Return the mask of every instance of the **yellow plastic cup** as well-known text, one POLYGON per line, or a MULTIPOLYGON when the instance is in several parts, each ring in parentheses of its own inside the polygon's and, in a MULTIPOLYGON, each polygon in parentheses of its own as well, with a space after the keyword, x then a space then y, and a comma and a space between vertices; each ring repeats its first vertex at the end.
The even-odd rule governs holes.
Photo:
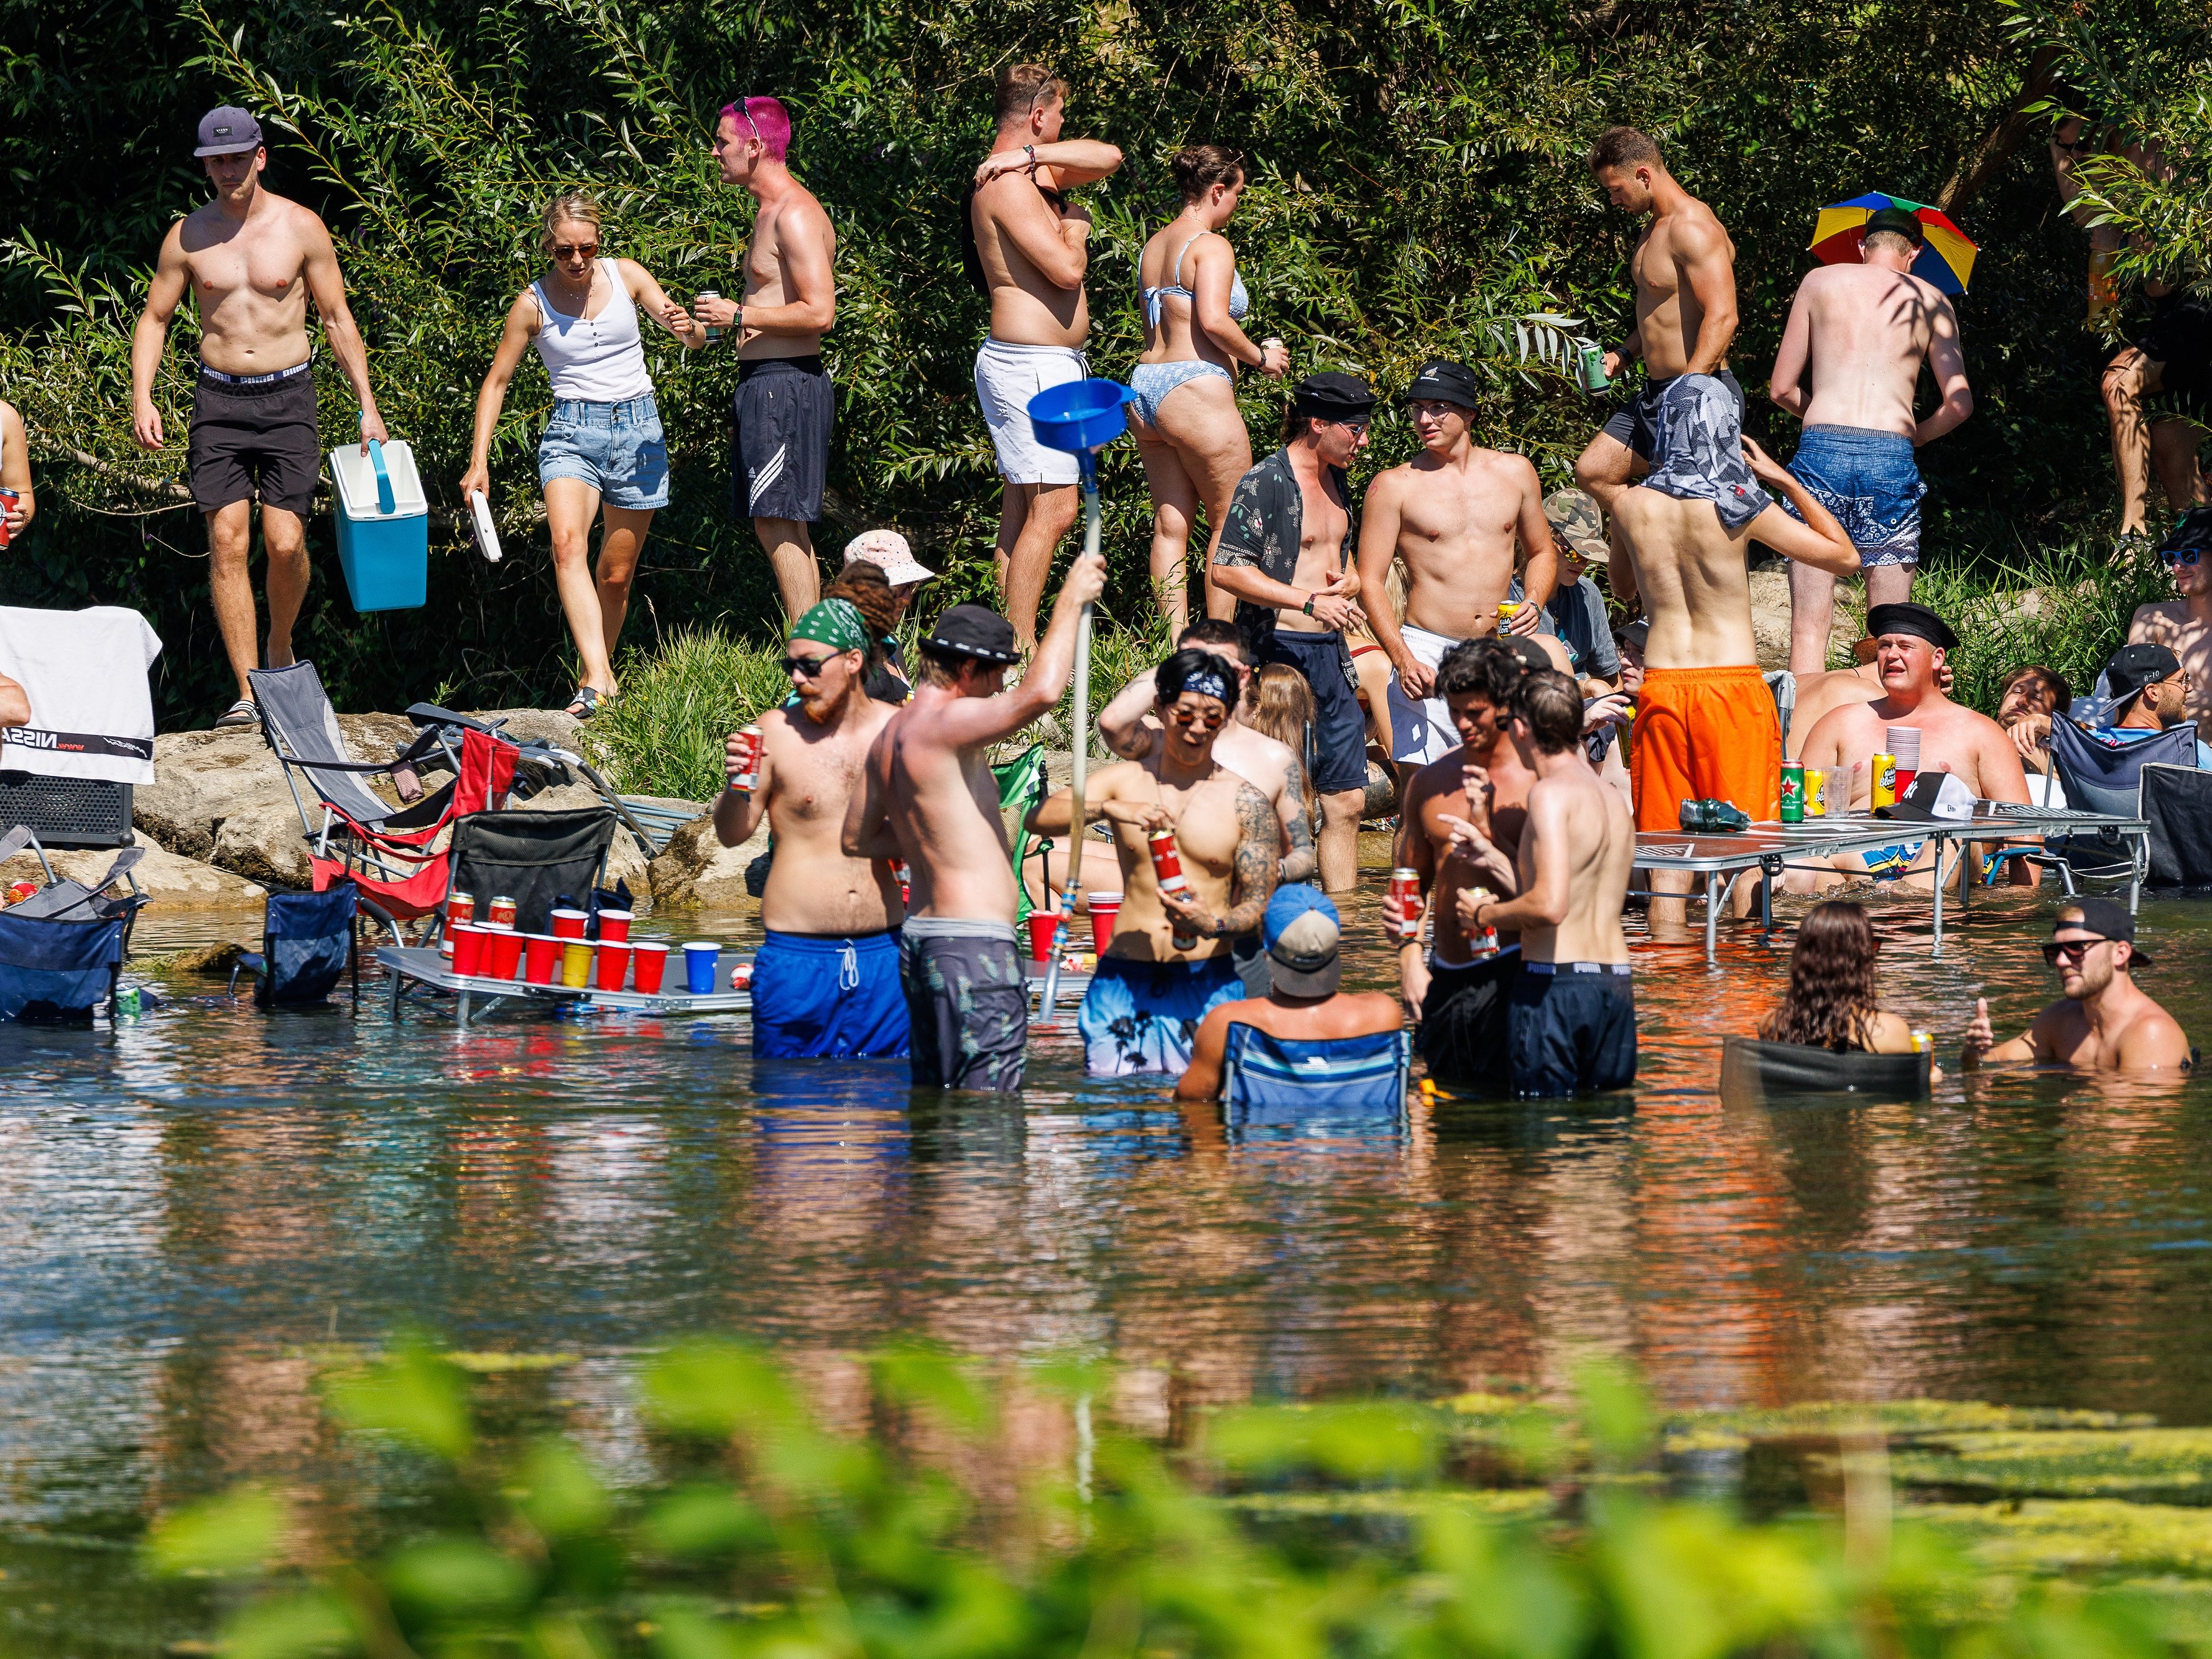
POLYGON ((563 940, 561 981, 565 988, 581 988, 587 986, 594 948, 587 942, 579 939, 563 940))

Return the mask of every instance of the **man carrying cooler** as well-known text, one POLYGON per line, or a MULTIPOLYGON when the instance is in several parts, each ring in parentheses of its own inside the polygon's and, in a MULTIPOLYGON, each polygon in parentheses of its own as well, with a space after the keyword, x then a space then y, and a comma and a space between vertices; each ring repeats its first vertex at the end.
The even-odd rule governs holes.
POLYGON ((1043 641, 1020 684, 1004 691, 1003 678, 1019 656, 1012 628, 1002 618, 975 605, 952 606, 920 643, 917 684, 911 701, 893 714, 869 750, 862 782, 847 809, 841 840, 848 858, 904 860, 911 868, 910 905, 899 949, 911 1030, 910 1073, 915 1085, 1018 1092, 1026 1057, 1028 989, 1015 930, 1018 891, 988 751, 1053 708, 1069 684, 1081 609, 1103 592, 1103 556, 1079 556, 1069 568, 1043 641))
POLYGON ((840 844, 844 820, 873 741, 895 712, 865 690, 872 632, 860 609, 846 599, 834 598, 816 605, 793 626, 784 663, 795 702, 763 714, 755 781, 749 791, 736 787, 745 764, 744 738, 733 733, 727 744, 726 775, 732 781, 714 805, 715 836, 723 846, 738 846, 752 836, 764 813, 775 836, 775 852, 760 907, 765 939, 756 959, 751 993, 752 1052, 763 1058, 903 1056, 908 1053, 908 1018, 899 975, 900 924, 905 912, 888 862, 848 855, 840 844))
MULTIPOLYGON (((1107 821, 1115 839, 1123 898, 1109 941, 1077 1015, 1090 1075, 1183 1071, 1199 1023, 1213 1006, 1244 995, 1232 949, 1237 938, 1255 933, 1274 885, 1280 832, 1263 793, 1214 757, 1215 738, 1229 722, 1237 697, 1237 678, 1224 659, 1200 648, 1176 651, 1156 672, 1156 702, 1162 738, 1149 757, 1107 766, 1086 778, 1084 822, 1107 821), (1148 838, 1170 830, 1185 888, 1170 891, 1158 881, 1148 838)), ((1030 830, 1059 837, 1074 832, 1073 793, 1063 789, 1040 803, 1029 816, 1030 830)))
POLYGON ((188 290, 198 307, 201 356, 188 441, 188 476, 194 503, 208 520, 211 599, 239 694, 216 726, 253 726, 258 720, 246 676, 258 666, 286 666, 295 660, 291 635, 310 580, 303 523, 319 482, 322 459, 306 311, 311 298, 338 364, 359 400, 362 450, 388 437, 369 385, 364 347, 346 302, 343 280, 328 229, 315 213, 261 186, 266 156, 259 122, 244 109, 222 106, 201 119, 196 151, 215 190, 212 200, 170 228, 131 343, 133 436, 143 449, 160 451, 166 434, 152 395, 170 323, 188 290), (259 635, 249 566, 257 496, 267 562, 269 624, 264 643, 259 635))

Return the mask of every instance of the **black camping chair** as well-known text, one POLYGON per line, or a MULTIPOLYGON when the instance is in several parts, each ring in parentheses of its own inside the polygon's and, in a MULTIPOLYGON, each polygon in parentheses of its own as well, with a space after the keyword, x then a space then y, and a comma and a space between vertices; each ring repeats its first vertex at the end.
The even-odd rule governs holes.
MULTIPOLYGON (((2135 741, 2117 744, 2102 740, 2070 718, 2056 718, 2051 722, 2051 750, 2054 769, 2071 809, 2126 817, 2141 817, 2142 772, 2148 765, 2194 767, 2197 732, 2193 724, 2185 723, 2135 741)), ((2095 880, 2129 880, 2136 875, 2136 855, 2131 844, 2112 830, 2106 829, 2045 836, 2045 848, 2057 855, 2066 890, 2072 894, 2075 878, 2095 880)))
POLYGON ((1932 1054, 1924 1051, 1904 1055, 1850 1053, 1729 1036, 1724 1041, 1720 1087, 1723 1102, 1731 1104, 1754 1103, 1775 1097, 1851 1094, 1887 1101, 1924 1099, 1929 1095, 1932 1054))
POLYGON ((2140 775, 2141 815, 2149 825, 2147 884, 2155 888, 2212 889, 2212 773, 2198 770, 2193 765, 2146 764, 2140 775))
POLYGON ((516 926, 523 933, 549 933, 550 911, 562 897, 591 894, 599 883, 620 821, 609 807, 590 807, 553 811, 483 812, 465 816, 456 821, 451 847, 453 890, 476 896, 479 916, 492 896, 512 896, 517 906, 516 926))
POLYGON ((343 879, 324 891, 308 893, 270 892, 266 902, 264 951, 243 953, 233 967, 229 985, 234 996, 240 971, 254 975, 254 1002, 262 1008, 320 1004, 350 964, 357 967, 356 937, 353 924, 360 898, 357 884, 343 879))

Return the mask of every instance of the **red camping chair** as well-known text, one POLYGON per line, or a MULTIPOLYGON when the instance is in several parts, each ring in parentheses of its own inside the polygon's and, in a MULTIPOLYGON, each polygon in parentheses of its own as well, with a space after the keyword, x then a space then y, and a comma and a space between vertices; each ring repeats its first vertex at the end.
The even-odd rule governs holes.
POLYGON ((358 823, 331 808, 343 827, 335 831, 328 826, 309 854, 315 891, 324 891, 343 878, 354 880, 379 912, 390 920, 411 920, 430 914, 447 899, 450 879, 450 854, 447 846, 428 847, 454 819, 465 815, 494 810, 503 802, 513 781, 517 751, 514 744, 473 730, 463 732, 459 773, 449 791, 438 793, 444 806, 434 823, 416 828, 379 830, 358 823))

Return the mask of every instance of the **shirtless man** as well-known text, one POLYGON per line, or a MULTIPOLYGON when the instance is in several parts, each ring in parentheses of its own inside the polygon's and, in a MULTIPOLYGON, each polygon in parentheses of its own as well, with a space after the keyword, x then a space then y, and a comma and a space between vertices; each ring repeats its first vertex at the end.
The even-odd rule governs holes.
POLYGON ((1577 482, 1595 495, 1601 485, 1622 486, 1652 458, 1658 403, 1673 378, 1687 374, 1715 376, 1727 388, 1741 425, 1745 397, 1725 362, 1738 321, 1731 240, 1709 207, 1688 195, 1668 172, 1656 143, 1637 130, 1616 126, 1601 134, 1589 154, 1588 165, 1613 207, 1652 220, 1635 248, 1630 269, 1636 289, 1637 325, 1620 349, 1605 354, 1606 373, 1617 380, 1629 362, 1641 359, 1647 373, 1645 385, 1610 417, 1576 463, 1577 482))
MULTIPOLYGON (((2029 795, 2019 751, 2011 735, 1997 721, 1949 700, 1938 683, 1947 652, 1958 643, 1951 629, 1930 609, 1907 602, 1872 607, 1867 616, 1884 695, 1871 702, 1846 703, 1822 717, 1808 732, 1801 752, 1805 765, 1826 769, 1832 779, 1846 779, 1850 809, 1864 811, 1871 802, 1870 757, 1889 749, 1887 727, 1909 726, 1921 731, 1920 772, 1947 770, 1960 776, 1978 799, 2027 805, 2029 795)), ((1862 854, 1836 854, 1833 871, 1791 867, 1784 877, 1785 891, 1815 892, 1837 884, 1846 874, 1869 874, 1887 880, 1921 872, 1911 884, 1924 891, 1932 888, 1935 842, 1902 838, 1898 845, 1862 854)), ((2034 885, 2040 875, 2031 860, 2013 860, 2012 879, 2016 885, 2034 885)))
POLYGON ((1433 761, 1456 747, 1451 719, 1435 686, 1437 667, 1446 652, 1462 641, 1494 634, 1516 568, 1516 544, 1526 559, 1523 605, 1504 625, 1515 634, 1534 634, 1557 583, 1558 557, 1536 471, 1526 457, 1480 447, 1472 440, 1479 386, 1473 371, 1455 362, 1433 360, 1421 367, 1404 398, 1424 453, 1376 476, 1366 493, 1358 561, 1370 628, 1396 670, 1388 694, 1394 760, 1410 769, 1433 761), (1402 623, 1387 597, 1386 582, 1394 558, 1403 558, 1409 576, 1402 623))
POLYGON ((888 862, 848 856, 840 844, 844 821, 874 740, 895 712, 865 690, 875 631, 851 600, 834 597, 815 605, 793 624, 784 660, 798 702, 763 714, 757 780, 748 791, 737 785, 744 763, 742 739, 733 733, 727 743, 727 786, 714 806, 715 833, 722 846, 738 846, 751 836, 765 813, 776 843, 760 911, 766 938, 756 959, 751 1013, 753 1053, 762 1058, 901 1056, 908 1053, 908 1018, 899 980, 899 929, 904 910, 888 862))
POLYGON ((388 437, 370 388, 364 347, 346 302, 343 281, 327 228, 315 213, 261 186, 266 156, 259 123, 246 111, 226 105, 202 118, 196 151, 215 190, 214 199, 173 225, 166 238, 131 343, 133 436, 149 452, 164 447, 164 424, 152 397, 170 323, 188 289, 198 307, 201 359, 188 437, 188 476, 195 505, 208 520, 212 602, 239 695, 216 726, 252 726, 258 720, 246 676, 253 669, 293 663, 292 633, 310 579, 304 525, 323 466, 306 313, 311 298, 335 357, 359 400, 362 448, 388 437), (265 647, 260 641, 248 563, 257 494, 267 565, 269 623, 265 647))
POLYGON ((1107 178, 1120 167, 1122 155, 1109 143, 1061 137, 1068 88, 1041 65, 1022 64, 1006 69, 996 83, 994 143, 962 204, 963 262, 969 280, 991 302, 990 330, 976 356, 973 380, 1005 483, 995 556, 1005 607, 1023 649, 1034 646, 1036 615, 1054 553, 1076 518, 1079 470, 1075 456, 1040 444, 1028 416, 1029 400, 1041 391, 1089 376, 1084 351, 1089 324, 1085 289, 1091 216, 1063 197, 1067 189, 1107 178))
POLYGON ((1356 882, 1358 829, 1366 795, 1365 730, 1344 631, 1364 626, 1359 578, 1351 562, 1354 523, 1346 491, 1346 468, 1364 444, 1375 395, 1364 380, 1333 371, 1307 377, 1294 388, 1281 447, 1254 466, 1236 488, 1216 557, 1215 585, 1237 600, 1236 617, 1255 665, 1283 661, 1305 677, 1314 696, 1314 778, 1322 819, 1316 836, 1321 884, 1329 892, 1346 890, 1356 882))
POLYGON ((848 858, 902 859, 911 868, 910 902, 900 943, 901 970, 909 1013, 911 1077, 917 1086, 1019 1091, 1025 1055, 1029 990, 1015 933, 1018 890, 988 750, 1052 709, 1070 683, 1080 610, 1103 592, 1103 556, 1078 558, 1069 568, 1041 646, 1019 685, 1002 690, 1005 674, 1019 655, 1012 626, 982 607, 963 605, 948 609, 919 644, 917 680, 911 700, 894 713, 870 749, 862 784, 847 809, 841 843, 848 858))
MULTIPOLYGON (((1592 491, 1625 544, 1610 570, 1615 592, 1625 599, 1639 591, 1650 623, 1631 746, 1638 830, 1676 831, 1682 799, 1729 799, 1759 822, 1777 818, 1782 744, 1774 700, 1756 664, 1747 560, 1752 541, 1840 574, 1857 568, 1857 552, 1834 517, 1798 482, 1740 434, 1736 404, 1711 376, 1684 375, 1671 382, 1656 410, 1653 469, 1640 486, 1596 483, 1592 491), (1778 489, 1804 517, 1792 517, 1765 489, 1778 489)), ((1682 900, 1655 896, 1649 909, 1653 938, 1684 939, 1682 900)), ((1654 872, 1655 894, 1687 892, 1687 872, 1654 872)))
MULTIPOLYGON (((1184 647, 1157 671, 1156 705, 1162 738, 1149 758, 1109 765, 1086 778, 1084 821, 1106 820, 1115 841, 1124 895, 1113 935, 1077 1013, 1090 1075, 1119 1076, 1139 1072, 1183 1073, 1199 1024, 1214 1006, 1245 997, 1231 943, 1256 931, 1275 885, 1279 829, 1260 790, 1216 757, 1214 738, 1228 726, 1239 690, 1236 674, 1222 659, 1204 649, 1184 647), (1166 894, 1157 881, 1147 837, 1159 830, 1171 830, 1188 893, 1166 894)), ((1073 792, 1063 789, 1037 805, 1027 820, 1032 831, 1060 836, 1073 831, 1073 792)))
MULTIPOLYGON (((1924 240, 1919 222, 1907 210, 1886 207, 1870 215, 1861 236, 1863 263, 1819 265, 1801 281, 1773 367, 1769 393, 1777 404, 1804 422, 1801 441, 1788 467, 1843 524, 1862 556, 1869 605, 1909 599, 1919 551, 1921 483, 1913 452, 1967 419, 1973 408, 1954 312, 1939 289, 1909 273, 1924 240), (1926 419, 1915 421, 1914 398, 1923 361, 1936 381, 1942 404, 1926 419)), ((1790 567, 1792 623, 1790 667, 1798 676, 1825 672, 1834 606, 1834 578, 1804 565, 1790 567)))
POLYGON ((835 230, 816 197, 792 176, 786 161, 793 126, 784 105, 772 96, 749 96, 723 106, 713 144, 724 182, 742 187, 757 201, 751 240, 743 258, 742 301, 721 298, 694 301, 693 316, 710 326, 735 331, 740 375, 732 405, 732 494, 768 556, 787 617, 796 617, 816 603, 821 580, 808 526, 820 517, 834 419, 834 388, 821 356, 822 337, 835 323, 835 230))
POLYGON ((2160 545, 2158 555, 2173 580, 2179 599, 2139 605, 2130 621, 2126 642, 2162 644, 2175 653, 2190 676, 2188 710, 2197 721, 2200 738, 2212 742, 2212 507, 2199 507, 2187 514, 2160 545))
MULTIPOLYGON (((1304 806, 1304 769, 1302 757, 1291 747, 1252 728, 1244 720, 1251 702, 1254 669, 1245 658, 1243 635, 1232 623, 1206 617, 1185 628, 1176 640, 1177 648, 1193 647, 1209 652, 1230 665, 1238 678, 1240 694, 1230 720, 1214 738, 1215 758, 1262 792, 1281 829, 1281 851, 1276 874, 1279 882, 1311 881, 1317 868, 1311 827, 1304 806)), ((1161 747, 1164 728, 1157 714, 1156 670, 1134 677, 1101 711, 1096 725, 1107 748, 1127 761, 1150 761, 1161 747)), ((1239 969, 1252 995, 1266 994, 1266 969, 1255 938, 1238 941, 1239 969)))
POLYGON ((1454 825, 1472 821, 1510 860, 1519 848, 1528 789, 1536 780, 1506 734, 1511 698, 1528 665, 1519 655, 1492 640, 1463 641, 1445 653, 1436 681, 1462 746, 1412 773, 1405 788, 1394 864, 1418 871, 1433 926, 1427 957, 1418 937, 1401 940, 1398 950, 1403 1000, 1419 1022, 1416 1042, 1432 1079, 1455 1087, 1475 1087, 1497 1080, 1506 1035, 1506 997, 1518 969, 1520 939, 1510 931, 1498 934, 1493 947, 1479 955, 1460 921, 1456 901, 1462 888, 1484 884, 1477 866, 1452 854, 1454 825))
POLYGON ((1989 1062, 2032 1062, 2103 1073, 2187 1070, 2194 1063, 2191 1046, 2177 1020, 2134 983, 2133 969, 2152 965, 2135 944, 2135 920, 2124 906, 2111 899, 2091 897, 2069 901, 2058 914, 2045 957, 2059 972, 2064 998, 2044 1009, 2024 1036, 1997 1043, 1984 1000, 1979 1000, 1961 1048, 1962 1069, 1973 1073, 1989 1062))
POLYGON ((1628 807, 1589 764, 1581 743, 1582 702, 1578 686, 1566 676, 1547 669, 1523 675, 1512 695, 1508 732, 1522 764, 1534 774, 1517 850, 1510 859, 1471 821, 1456 824, 1466 856, 1477 860, 1504 900, 1464 885, 1455 899, 1463 928, 1516 930, 1522 942, 1522 969, 1509 996, 1507 1049, 1513 1094, 1522 1098, 1558 1097, 1626 1087, 1634 1081, 1637 1065, 1635 1016, 1629 953, 1620 921, 1635 852, 1635 833, 1628 807))

